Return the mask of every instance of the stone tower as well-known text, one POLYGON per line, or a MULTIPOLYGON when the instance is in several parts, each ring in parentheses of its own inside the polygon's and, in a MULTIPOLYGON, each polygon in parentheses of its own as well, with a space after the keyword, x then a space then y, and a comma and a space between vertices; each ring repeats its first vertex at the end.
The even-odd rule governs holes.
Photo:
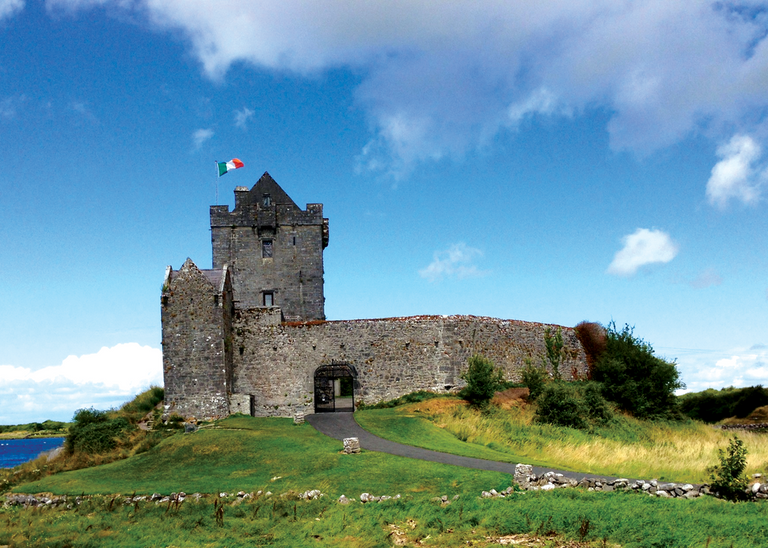
POLYGON ((219 270, 228 265, 231 273, 236 307, 242 309, 260 307, 280 307, 285 321, 324 320, 323 251, 328 244, 328 219, 323 217, 323 204, 307 204, 306 210, 300 209, 266 171, 253 188, 239 187, 235 188, 235 208, 230 212, 228 206, 210 206, 210 217, 213 254, 213 270, 219 270))

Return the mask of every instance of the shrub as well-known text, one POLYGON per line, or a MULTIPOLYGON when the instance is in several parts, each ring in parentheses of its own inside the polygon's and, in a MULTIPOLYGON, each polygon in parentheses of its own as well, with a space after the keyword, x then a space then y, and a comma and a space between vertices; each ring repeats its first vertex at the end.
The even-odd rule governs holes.
POLYGON ((73 417, 74 425, 70 428, 65 441, 65 449, 71 454, 79 452, 91 454, 108 452, 117 446, 117 437, 132 427, 125 417, 118 417, 110 420, 106 412, 91 408, 78 410, 73 417))
POLYGON ((611 421, 614 417, 613 409, 607 400, 603 396, 601 388, 598 383, 590 382, 583 385, 582 395, 590 418, 592 422, 598 425, 604 425, 611 421))
POLYGON ((581 429, 587 428, 589 425, 586 419, 588 407, 572 385, 561 382, 551 382, 543 390, 537 401, 538 405, 534 419, 539 422, 581 429))
POLYGON ((748 479, 743 475, 747 462, 747 449, 743 446, 743 442, 737 436, 733 436, 729 441, 728 449, 718 449, 719 464, 709 469, 711 476, 711 489, 720 496, 729 500, 740 500, 746 497, 745 491, 748 485, 748 479))
POLYGON ((597 383, 591 382, 568 383, 560 381, 556 381, 546 385, 538 399, 535 420, 541 423, 546 423, 580 429, 585 429, 595 426, 604 425, 612 420, 614 415, 611 405, 602 395, 600 387, 597 383))
POLYGON ((543 390, 545 385, 546 377, 545 371, 540 368, 533 366, 530 360, 526 360, 526 365, 522 372, 522 382, 529 390, 529 401, 533 402, 537 399, 543 390))
POLYGON ((467 385, 461 392, 461 396, 473 405, 480 407, 485 407, 498 389, 503 385, 503 375, 501 370, 495 368, 491 361, 479 355, 475 355, 468 359, 469 365, 468 370, 462 375, 462 379, 466 380, 467 385))
POLYGON ((678 418, 674 390, 684 387, 675 364, 656 357, 650 344, 634 336, 633 329, 627 325, 619 332, 612 322, 607 329, 606 349, 596 364, 593 373, 593 379, 602 383, 603 394, 607 399, 616 403, 622 409, 631 413, 638 418, 678 418))

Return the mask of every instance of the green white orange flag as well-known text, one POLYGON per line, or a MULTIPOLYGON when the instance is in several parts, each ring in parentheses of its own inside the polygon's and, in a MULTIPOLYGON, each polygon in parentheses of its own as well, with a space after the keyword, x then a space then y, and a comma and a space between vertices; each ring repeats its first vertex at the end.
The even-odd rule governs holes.
POLYGON ((219 174, 221 176, 233 170, 243 167, 244 163, 240 160, 235 158, 228 162, 217 162, 219 174))

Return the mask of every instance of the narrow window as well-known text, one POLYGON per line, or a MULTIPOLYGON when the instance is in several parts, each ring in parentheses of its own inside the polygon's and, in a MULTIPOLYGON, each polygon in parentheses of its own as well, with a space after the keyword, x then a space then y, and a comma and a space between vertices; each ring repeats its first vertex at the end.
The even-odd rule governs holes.
POLYGON ((263 197, 263 206, 266 207, 270 207, 271 205, 271 196, 268 194, 264 194, 263 197))
POLYGON ((270 240, 262 240, 262 258, 273 258, 273 242, 270 238, 270 240))
POLYGON ((296 243, 296 236, 293 236, 293 244, 295 247, 296 243))
POLYGON ((270 307, 274 306, 274 296, 273 292, 264 292, 263 295, 263 305, 266 307, 270 307))

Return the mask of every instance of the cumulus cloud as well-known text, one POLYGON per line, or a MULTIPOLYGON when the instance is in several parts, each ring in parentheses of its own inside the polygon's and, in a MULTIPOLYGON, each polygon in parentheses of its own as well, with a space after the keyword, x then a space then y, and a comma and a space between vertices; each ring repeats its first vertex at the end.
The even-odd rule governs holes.
POLYGON ((768 18, 764 5, 748 0, 743 4, 718 0, 616 2, 612 0, 578 0, 543 2, 486 2, 480 10, 474 2, 448 2, 436 9, 430 0, 402 2, 341 0, 329 3, 301 1, 287 3, 251 0, 227 0, 215 4, 182 0, 47 0, 48 9, 80 10, 95 6, 113 6, 136 13, 132 20, 143 20, 151 28, 183 36, 209 78, 222 79, 234 62, 305 75, 335 68, 351 68, 363 76, 355 97, 370 117, 375 134, 360 161, 363 167, 386 170, 394 163, 400 170, 417 161, 461 155, 471 149, 484 146, 500 132, 516 127, 523 118, 534 114, 552 116, 598 109, 612 114, 607 126, 612 147, 647 152, 676 142, 697 131, 720 138, 726 130, 743 134, 768 130, 764 112, 768 104, 764 81, 768 72, 768 18))
POLYGON ((678 254, 678 247, 672 240, 669 235, 659 230, 653 230, 638 228, 635 232, 622 238, 624 247, 617 252, 607 270, 608 273, 623 276, 633 276, 642 266, 655 263, 668 263, 678 254))
POLYGON ((199 129, 194 132, 192 136, 195 149, 200 149, 205 142, 212 138, 214 134, 213 130, 209 129, 199 129))
POLYGON ((240 128, 245 129, 247 120, 254 115, 254 111, 246 107, 242 107, 244 109, 235 111, 235 125, 240 128))
POLYGON ((762 154, 761 148, 751 137, 744 135, 735 135, 728 143, 719 147, 716 154, 722 159, 712 169, 711 176, 707 183, 706 192, 710 204, 724 208, 731 198, 741 201, 746 204, 755 203, 760 197, 760 188, 768 175, 765 171, 761 172, 756 165, 762 154))
POLYGON ((125 343, 109 348, 103 347, 97 353, 78 356, 70 355, 59 365, 46 367, 36 370, 18 366, 0 365, 0 400, 3 404, 0 408, 0 424, 20 423, 48 419, 69 420, 76 409, 92 406, 104 408, 118 406, 151 385, 163 385, 162 350, 134 343, 125 343))
POLYGON ((768 348, 764 345, 755 345, 749 348, 734 349, 730 352, 723 353, 717 352, 703 352, 692 354, 679 361, 678 366, 686 383, 687 391, 698 391, 710 388, 721 388, 731 386, 738 387, 753 386, 759 384, 768 386, 768 348))
POLYGON ((6 18, 10 18, 11 17, 23 9, 25 5, 25 0, 0 0, 0 21, 6 18))
POLYGON ((423 269, 419 270, 419 275, 430 282, 434 282, 446 277, 454 277, 461 279, 486 275, 487 271, 480 270, 473 262, 484 255, 481 250, 467 246, 463 241, 450 246, 447 250, 440 251, 436 251, 433 256, 433 260, 428 266, 423 269))

